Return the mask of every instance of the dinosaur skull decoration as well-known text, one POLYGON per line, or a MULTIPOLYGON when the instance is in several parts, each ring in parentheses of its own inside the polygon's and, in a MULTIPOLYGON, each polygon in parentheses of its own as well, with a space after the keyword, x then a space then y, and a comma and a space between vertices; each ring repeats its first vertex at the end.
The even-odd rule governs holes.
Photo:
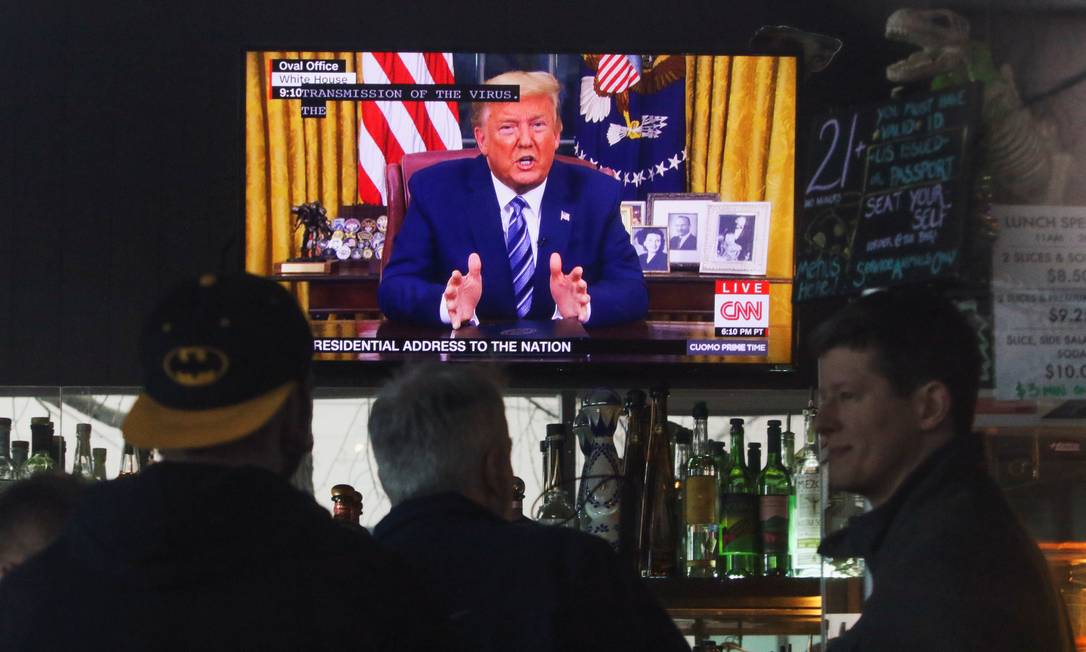
POLYGON ((949 10, 943 9, 926 10, 905 8, 894 12, 887 20, 885 36, 890 40, 914 45, 922 48, 905 59, 892 64, 886 68, 887 80, 896 83, 905 83, 934 76, 960 66, 965 60, 970 32, 970 25, 965 18, 949 10))

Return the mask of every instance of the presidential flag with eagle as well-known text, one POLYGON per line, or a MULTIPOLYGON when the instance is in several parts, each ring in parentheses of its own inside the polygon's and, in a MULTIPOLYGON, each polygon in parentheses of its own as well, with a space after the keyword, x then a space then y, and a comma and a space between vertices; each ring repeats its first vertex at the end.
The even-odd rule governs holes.
POLYGON ((623 186, 623 198, 629 200, 644 199, 651 192, 681 192, 685 190, 685 91, 686 57, 677 55, 584 54, 579 102, 579 115, 574 141, 574 152, 578 157, 611 169, 623 186))

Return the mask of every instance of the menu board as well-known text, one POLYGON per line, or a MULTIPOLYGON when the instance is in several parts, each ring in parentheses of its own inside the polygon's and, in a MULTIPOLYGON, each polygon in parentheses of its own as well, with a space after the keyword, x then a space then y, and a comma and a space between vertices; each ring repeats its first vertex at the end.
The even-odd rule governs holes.
POLYGON ((1000 234, 993 251, 992 291, 994 302, 997 383, 996 397, 1002 399, 1086 399, 1086 207, 1044 206, 993 206, 993 215, 999 220, 1000 234))
POLYGON ((815 118, 809 144, 798 239, 795 296, 796 302, 860 293, 863 289, 913 283, 954 274, 958 267, 970 192, 970 155, 977 129, 982 85, 972 84, 848 109, 815 118))

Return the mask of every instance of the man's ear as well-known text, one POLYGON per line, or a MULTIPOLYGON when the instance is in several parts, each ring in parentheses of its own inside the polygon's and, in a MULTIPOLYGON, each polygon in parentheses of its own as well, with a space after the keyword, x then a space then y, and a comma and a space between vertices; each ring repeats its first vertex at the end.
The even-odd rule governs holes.
POLYGON ((479 151, 485 156, 487 153, 487 146, 485 130, 481 127, 477 126, 473 128, 473 132, 479 151))
POLYGON ((914 392, 912 398, 912 403, 918 426, 924 431, 934 430, 950 420, 951 416, 952 400, 948 387, 942 381, 932 380, 919 386, 914 392))
POLYGON ((313 410, 311 394, 307 386, 301 385, 289 396, 284 412, 285 426, 281 431, 281 444, 288 454, 300 456, 311 451, 313 447, 312 422, 312 414, 313 410))

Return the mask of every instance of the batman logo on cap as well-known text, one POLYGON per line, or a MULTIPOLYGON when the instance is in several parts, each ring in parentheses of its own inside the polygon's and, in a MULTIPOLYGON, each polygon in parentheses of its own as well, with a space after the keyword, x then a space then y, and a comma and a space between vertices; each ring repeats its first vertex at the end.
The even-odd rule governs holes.
POLYGON ((229 366, 229 360, 223 352, 213 347, 199 346, 176 347, 167 354, 163 361, 163 367, 166 374, 171 380, 180 385, 187 387, 200 387, 210 385, 214 383, 224 376, 229 366))

